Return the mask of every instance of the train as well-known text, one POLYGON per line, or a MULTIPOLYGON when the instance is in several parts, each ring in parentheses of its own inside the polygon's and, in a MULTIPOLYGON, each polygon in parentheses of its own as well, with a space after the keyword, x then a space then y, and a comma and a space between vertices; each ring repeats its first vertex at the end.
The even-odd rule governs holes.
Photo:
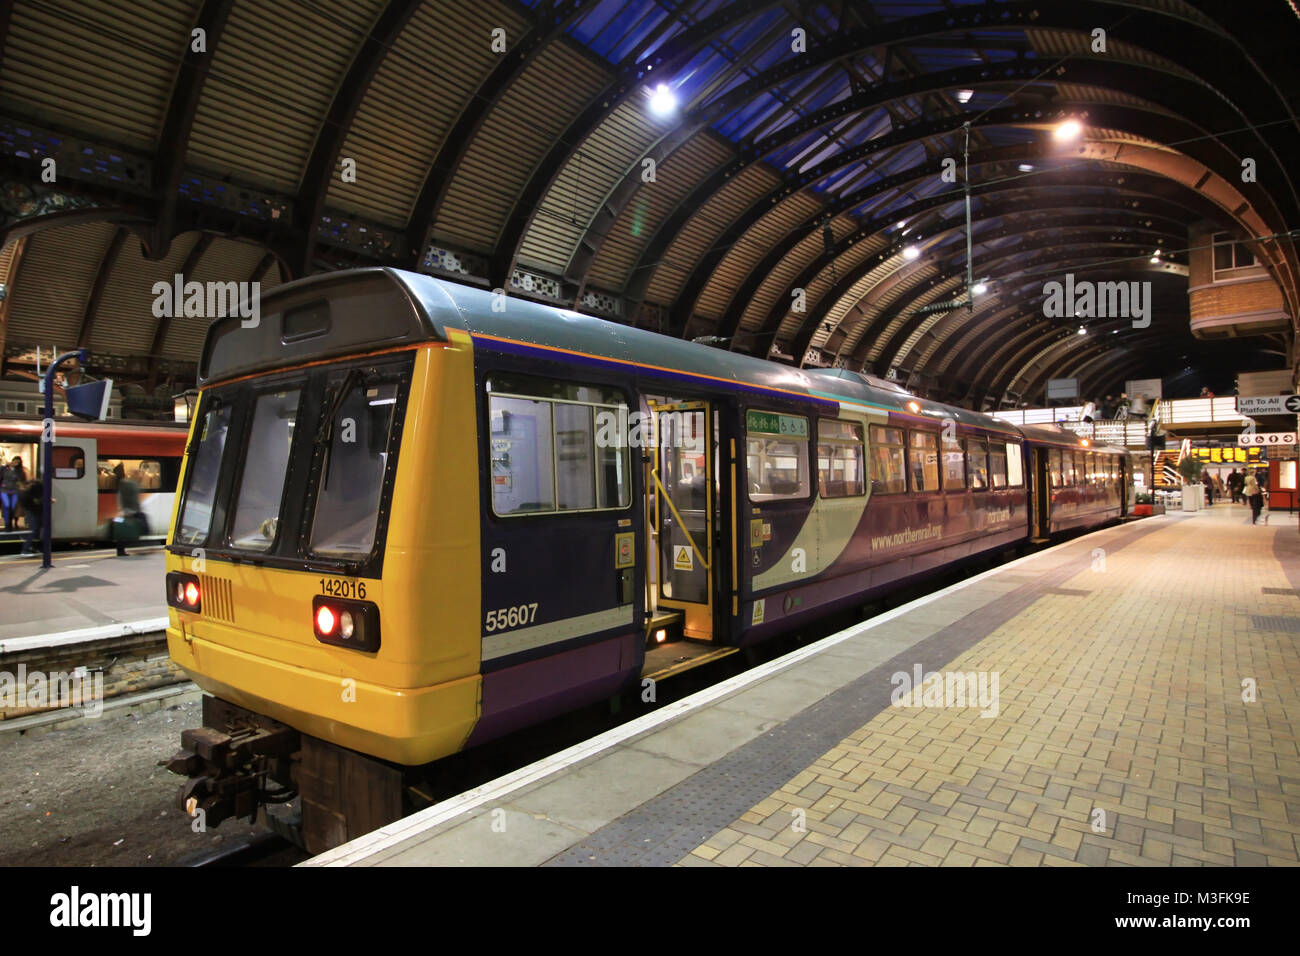
POLYGON ((259 323, 219 318, 209 327, 199 362, 199 396, 166 551, 169 653, 204 691, 203 726, 187 729, 168 767, 184 777, 179 803, 209 826, 268 807, 315 854, 408 813, 419 772, 448 756, 675 672, 731 654, 959 563, 1123 519, 1133 506, 1131 462, 1124 448, 1096 446, 1057 426, 1014 426, 987 415, 926 400, 879 379, 848 370, 795 368, 416 273, 370 267, 317 275, 282 285, 263 297, 259 323))
MULTIPOLYGON (((56 419, 54 425, 51 531, 55 541, 104 541, 107 524, 118 513, 117 486, 122 477, 132 478, 139 487, 140 507, 148 522, 148 537, 162 542, 168 532, 189 428, 167 422, 154 425, 56 419)), ((30 480, 42 475, 42 420, 38 418, 4 418, 0 420, 0 455, 6 464, 20 458, 30 480)), ((22 535, 11 532, 4 536, 16 541, 22 535)))

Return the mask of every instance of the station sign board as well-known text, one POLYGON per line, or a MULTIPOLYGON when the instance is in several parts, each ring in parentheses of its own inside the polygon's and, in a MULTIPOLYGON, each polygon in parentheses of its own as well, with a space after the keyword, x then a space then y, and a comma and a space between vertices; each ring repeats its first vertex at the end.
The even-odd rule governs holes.
POLYGON ((1300 413, 1300 395, 1273 395, 1271 396, 1239 396, 1237 400, 1237 409, 1240 414, 1247 416, 1295 413, 1300 413))
POLYGON ((1276 446, 1295 445, 1297 440, 1296 432, 1276 432, 1272 433, 1254 432, 1243 432, 1237 436, 1238 445, 1245 446, 1276 446))

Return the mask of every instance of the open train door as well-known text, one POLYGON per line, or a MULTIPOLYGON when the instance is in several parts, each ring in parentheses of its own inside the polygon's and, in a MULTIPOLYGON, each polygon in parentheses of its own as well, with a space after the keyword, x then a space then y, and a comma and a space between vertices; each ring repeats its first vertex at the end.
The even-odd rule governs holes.
POLYGON ((1049 465, 1049 449, 1036 446, 1033 450, 1033 531, 1032 540, 1036 543, 1044 542, 1050 538, 1050 523, 1051 491, 1049 465))
POLYGON ((712 640, 714 636, 714 559, 713 542, 714 512, 716 508, 713 443, 713 412, 708 402, 692 402, 654 407, 656 453, 652 470, 654 501, 653 518, 659 542, 659 605, 684 611, 683 633, 691 639, 712 640))

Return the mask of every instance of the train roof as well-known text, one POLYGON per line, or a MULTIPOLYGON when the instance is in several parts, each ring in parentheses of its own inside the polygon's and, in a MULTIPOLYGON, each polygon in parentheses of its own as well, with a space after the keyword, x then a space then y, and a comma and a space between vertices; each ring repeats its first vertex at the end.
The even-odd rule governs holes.
POLYGON ((961 424, 1008 435, 1019 435, 1018 427, 988 415, 919 398, 884 380, 844 369, 800 369, 517 298, 508 298, 505 310, 492 292, 418 273, 379 267, 325 273, 287 283, 262 296, 258 325, 248 328, 236 314, 217 320, 209 327, 200 362, 199 379, 201 385, 367 349, 387 349, 424 341, 447 341, 449 328, 489 339, 595 357, 635 367, 639 374, 695 377, 742 388, 792 394, 815 400, 856 403, 920 421, 954 420, 961 424))
POLYGON ((1025 424, 1017 427, 1027 440, 1040 443, 1091 451, 1125 455, 1130 452, 1127 448, 1091 442, 1085 444, 1083 438, 1074 431, 1055 424, 1025 424))

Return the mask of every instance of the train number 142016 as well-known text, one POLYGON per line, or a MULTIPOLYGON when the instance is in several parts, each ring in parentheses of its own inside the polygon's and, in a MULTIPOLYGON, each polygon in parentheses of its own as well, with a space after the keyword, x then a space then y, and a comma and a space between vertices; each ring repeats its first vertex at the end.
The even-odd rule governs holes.
POLYGON ((321 593, 328 596, 343 598, 353 598, 361 600, 366 599, 366 586, 364 582, 352 581, 340 578, 332 578, 328 579, 322 578, 320 582, 321 593))
POLYGON ((538 604, 532 603, 513 607, 487 612, 485 626, 487 632, 491 632, 520 626, 531 623, 535 620, 538 604))

